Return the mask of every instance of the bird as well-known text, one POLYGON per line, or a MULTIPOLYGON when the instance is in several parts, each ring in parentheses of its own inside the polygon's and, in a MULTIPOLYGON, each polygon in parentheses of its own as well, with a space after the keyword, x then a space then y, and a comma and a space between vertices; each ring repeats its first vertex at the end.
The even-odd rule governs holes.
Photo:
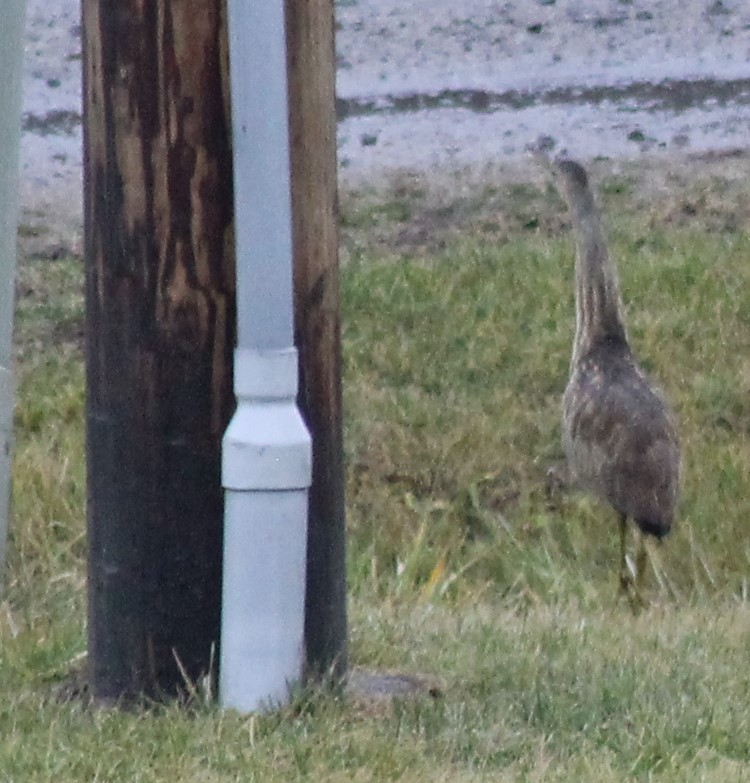
POLYGON ((680 473, 680 446, 675 418, 660 389, 651 382, 633 354, 626 331, 617 267, 608 252, 600 216, 585 168, 569 158, 545 158, 569 209, 575 236, 575 329, 569 375, 562 401, 562 440, 570 477, 580 488, 608 503, 618 515, 620 538, 620 592, 626 593, 634 606, 644 606, 643 581, 649 556, 647 536, 662 540, 673 527, 679 495, 680 473), (628 520, 636 526, 639 534, 639 547, 634 571, 627 557, 628 520))

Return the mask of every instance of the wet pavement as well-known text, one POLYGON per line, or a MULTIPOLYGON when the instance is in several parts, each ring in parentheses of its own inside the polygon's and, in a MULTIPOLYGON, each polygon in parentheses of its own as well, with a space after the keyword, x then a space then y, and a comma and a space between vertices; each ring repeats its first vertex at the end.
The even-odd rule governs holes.
MULTIPOLYGON (((336 7, 340 179, 343 187, 379 182, 404 169, 426 179, 438 172, 464 172, 508 161, 521 161, 527 143, 542 134, 552 136, 558 146, 580 157, 657 158, 746 148, 750 134, 750 4, 742 0, 522 0, 464 0, 460 4, 436 0, 339 0, 336 7)), ((77 0, 28 0, 24 80, 25 93, 22 150, 22 197, 25 223, 49 225, 69 246, 80 242, 81 163, 80 90, 81 41, 77 0)))
POLYGON ((81 55, 80 4, 74 0, 27 0, 27 12, 23 80, 24 89, 21 152, 21 189, 22 221, 40 232, 37 242, 32 242, 33 250, 41 249, 52 254, 70 249, 80 251, 82 212, 81 55))
POLYGON ((345 181, 377 177, 386 169, 400 166, 429 171, 436 167, 473 168, 522 156, 527 143, 540 135, 551 135, 560 147, 582 158, 681 154, 746 146, 750 133, 750 5, 741 1, 529 0, 510 2, 471 0, 457 4, 424 0, 356 0, 342 2, 338 9, 340 156, 345 181))

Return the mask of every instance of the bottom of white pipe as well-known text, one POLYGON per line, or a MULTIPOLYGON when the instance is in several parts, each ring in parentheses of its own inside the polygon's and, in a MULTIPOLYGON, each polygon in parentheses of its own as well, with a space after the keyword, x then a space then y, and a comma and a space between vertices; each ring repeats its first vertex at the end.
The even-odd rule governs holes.
POLYGON ((226 491, 225 499, 224 559, 219 695, 221 706, 244 712, 256 712, 280 706, 289 700, 290 688, 302 677, 307 525, 307 489, 278 491, 226 491))

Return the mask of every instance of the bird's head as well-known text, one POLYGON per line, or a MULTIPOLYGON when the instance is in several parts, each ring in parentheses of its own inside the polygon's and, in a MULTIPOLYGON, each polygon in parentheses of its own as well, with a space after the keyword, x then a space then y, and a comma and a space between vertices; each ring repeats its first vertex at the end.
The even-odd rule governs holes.
POLYGON ((574 212, 587 211, 593 206, 593 199, 586 170, 580 163, 567 157, 563 153, 552 157, 551 152, 554 142, 551 143, 548 137, 542 137, 534 143, 528 145, 527 149, 533 160, 552 176, 556 185, 574 212))

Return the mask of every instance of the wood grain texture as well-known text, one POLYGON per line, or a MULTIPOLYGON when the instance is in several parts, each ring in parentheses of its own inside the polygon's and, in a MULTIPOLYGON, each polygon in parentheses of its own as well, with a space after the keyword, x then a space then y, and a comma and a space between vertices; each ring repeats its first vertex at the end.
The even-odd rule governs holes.
POLYGON ((95 697, 105 699, 175 692, 185 685, 176 658, 192 680, 208 670, 219 633, 223 499, 220 477, 220 440, 233 408, 231 373, 235 331, 231 164, 225 17, 221 0, 84 0, 84 110, 85 244, 87 287, 87 395, 90 679, 95 697))
POLYGON ((337 209, 334 28, 332 0, 286 0, 286 12, 289 84, 296 342, 300 352, 301 376, 299 403, 313 438, 313 482, 310 490, 305 637, 308 669, 312 675, 342 675, 346 668, 346 603, 344 505, 337 209))

